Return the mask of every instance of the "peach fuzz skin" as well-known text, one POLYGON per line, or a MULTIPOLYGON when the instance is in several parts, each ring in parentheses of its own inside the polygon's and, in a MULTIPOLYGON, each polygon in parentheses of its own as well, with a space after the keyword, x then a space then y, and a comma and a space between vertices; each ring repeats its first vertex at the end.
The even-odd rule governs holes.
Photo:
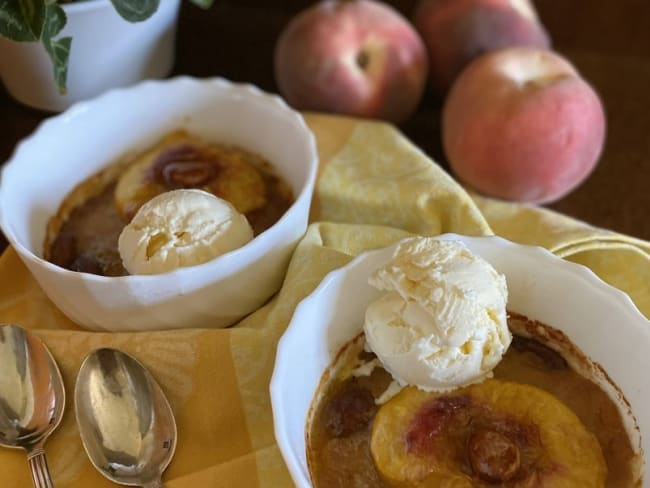
POLYGON ((461 180, 480 192, 497 198, 542 204, 552 202, 566 195, 584 181, 594 168, 602 151, 605 135, 605 114, 599 97, 589 84, 584 81, 569 62, 553 52, 526 48, 513 48, 484 55, 470 64, 453 85, 443 109, 443 146, 452 170, 461 180))
POLYGON ((415 30, 398 12, 388 6, 372 0, 333 1, 327 0, 316 4, 301 13, 289 23, 278 39, 275 50, 275 77, 281 93, 291 105, 298 109, 330 112, 402 122, 415 111, 423 92, 427 75, 427 59, 424 44, 415 30))
POLYGON ((529 0, 422 0, 417 6, 413 18, 414 24, 424 40, 428 52, 430 77, 433 88, 440 95, 444 95, 460 72, 473 59, 489 51, 510 47, 523 46, 546 48, 550 47, 550 40, 545 30, 539 22, 533 6, 529 0))

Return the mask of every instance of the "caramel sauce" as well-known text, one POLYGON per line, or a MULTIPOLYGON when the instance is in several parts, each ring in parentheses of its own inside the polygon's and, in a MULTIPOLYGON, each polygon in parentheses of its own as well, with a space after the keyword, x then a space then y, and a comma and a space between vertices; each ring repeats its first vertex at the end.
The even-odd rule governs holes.
POLYGON ((113 192, 115 185, 114 183, 107 186, 104 190, 73 209, 49 249, 49 260, 55 264, 73 271, 79 271, 108 276, 120 276, 128 274, 123 266, 118 250, 118 238, 125 224, 120 217, 113 202, 113 192))
MULTIPOLYGON (((118 249, 118 238, 126 223, 115 204, 114 194, 117 180, 127 165, 122 163, 101 172, 78 185, 68 197, 48 226, 49 239, 45 244, 44 257, 51 262, 67 269, 107 276, 123 276, 128 274, 122 264, 118 249), (59 231, 52 231, 57 226, 59 231)), ((214 165, 203 162, 200 151, 190 146, 182 145, 162 152, 145 175, 145 180, 161 181, 167 189, 186 188, 204 188, 218 173, 214 165)), ((274 172, 272 165, 261 157, 228 145, 222 152, 227 155, 233 153, 245 160, 258 171, 264 184, 265 205, 244 213, 256 236, 269 228, 283 215, 294 201, 288 184, 274 172)), ((134 211, 128 217, 133 217, 134 211)))
MULTIPOLYGON (((543 451, 536 425, 514 421, 497 412, 474 412, 471 399, 461 395, 437 398, 414 413, 413 420, 404 433, 410 450, 416 455, 435 449, 470 453, 458 463, 460 471, 472 479, 472 487, 512 487, 527 486, 534 474, 533 464, 540 462, 543 451), (470 423, 470 419, 480 419, 480 425, 470 423)), ((315 488, 368 488, 372 487, 389 488, 396 487, 381 476, 370 453, 370 437, 377 406, 366 401, 369 394, 377 398, 386 387, 388 373, 378 366, 369 377, 350 378, 350 367, 341 367, 338 374, 322 386, 321 397, 316 405, 308 437, 308 463, 315 488), (327 427, 333 417, 345 419, 346 409, 356 421, 348 424, 347 429, 335 431, 327 427), (362 405, 370 405, 365 412, 362 405)), ((548 391, 572 410, 588 430, 594 434, 602 450, 608 470, 605 488, 639 487, 639 456, 635 454, 618 409, 612 400, 597 384, 574 371, 560 354, 534 339, 514 335, 513 343, 494 372, 494 378, 527 384, 548 391)), ((508 319, 512 329, 522 330, 512 326, 525 319, 519 315, 508 319)), ((535 486, 553 486, 540 477, 535 478, 535 486)), ((340 357, 348 362, 355 357, 348 354, 340 357)), ((362 340, 358 345, 359 356, 367 354, 361 350, 362 340)))

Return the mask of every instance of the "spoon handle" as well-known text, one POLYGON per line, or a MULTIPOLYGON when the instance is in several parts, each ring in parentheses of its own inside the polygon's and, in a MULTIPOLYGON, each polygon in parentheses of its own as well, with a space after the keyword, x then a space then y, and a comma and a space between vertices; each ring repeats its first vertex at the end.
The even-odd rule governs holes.
POLYGON ((30 451, 27 456, 32 477, 34 486, 34 488, 53 488, 53 485, 49 471, 44 449, 39 447, 30 451))

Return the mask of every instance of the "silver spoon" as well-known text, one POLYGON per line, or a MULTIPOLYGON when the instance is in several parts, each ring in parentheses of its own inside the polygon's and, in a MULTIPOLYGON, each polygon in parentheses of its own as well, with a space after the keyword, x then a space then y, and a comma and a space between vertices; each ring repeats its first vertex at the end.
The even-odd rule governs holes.
POLYGON ((173 456, 176 444, 176 425, 171 408, 162 390, 144 366, 128 354, 114 349, 104 348, 93 351, 87 356, 81 366, 75 386, 75 414, 83 445, 93 465, 108 479, 119 484, 151 488, 162 487, 161 477, 173 456))
POLYGON ((59 369, 45 344, 35 335, 16 325, 1 325, 0 330, 0 445, 12 448, 22 448, 26 450, 33 483, 36 488, 52 488, 53 486, 43 447, 47 438, 58 425, 62 419, 65 403, 65 391, 59 369))

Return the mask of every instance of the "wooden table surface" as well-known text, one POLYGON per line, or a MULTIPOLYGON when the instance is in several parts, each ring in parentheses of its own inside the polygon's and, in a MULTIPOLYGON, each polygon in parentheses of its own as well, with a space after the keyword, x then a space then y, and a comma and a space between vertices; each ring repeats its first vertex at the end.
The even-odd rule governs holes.
MULTIPOLYGON (((596 169, 585 183, 569 195, 548 207, 592 224, 650 240, 650 58, 650 1, 640 0, 536 0, 536 5, 541 19, 551 36, 555 49, 570 59, 600 94, 605 106, 608 124, 606 146, 596 169)), ((204 12, 187 2, 183 3, 177 39, 177 56, 174 73, 198 76, 221 76, 236 81, 251 82, 266 90, 278 92, 273 75, 273 48, 278 35, 292 16, 313 2, 294 0, 270 1, 256 0, 216 0, 211 10, 204 12)), ((417 112, 399 128, 436 161, 447 168, 440 142, 440 101, 427 91, 417 112)), ((18 141, 29 134, 48 114, 21 107, 0 88, 0 162, 8 159, 18 141)), ((407 16, 411 15, 416 1, 389 2, 407 16)), ((7 245, 0 235, 0 250, 7 245)), ((52 166, 55 171, 57 160, 53 157, 52 166)))

